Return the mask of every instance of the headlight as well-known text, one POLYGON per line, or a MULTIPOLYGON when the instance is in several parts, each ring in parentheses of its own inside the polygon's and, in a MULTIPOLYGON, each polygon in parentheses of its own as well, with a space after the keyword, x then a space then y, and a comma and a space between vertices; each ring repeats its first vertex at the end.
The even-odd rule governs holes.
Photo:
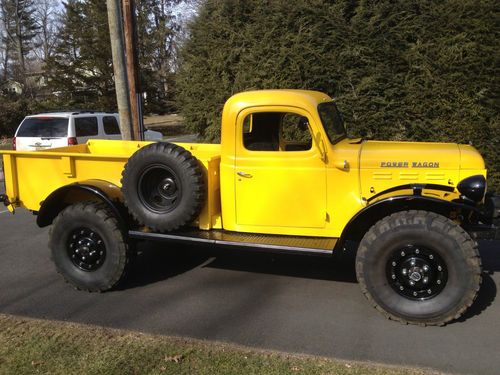
POLYGON ((457 186, 458 191, 464 196, 469 199, 475 202, 479 202, 483 199, 486 192, 486 178, 482 175, 476 175, 467 178, 461 181, 457 186))

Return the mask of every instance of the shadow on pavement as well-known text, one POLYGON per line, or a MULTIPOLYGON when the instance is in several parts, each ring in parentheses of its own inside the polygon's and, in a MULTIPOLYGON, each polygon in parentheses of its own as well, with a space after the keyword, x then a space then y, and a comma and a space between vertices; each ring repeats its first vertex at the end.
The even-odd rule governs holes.
POLYGON ((152 243, 143 242, 138 245, 138 255, 133 258, 130 265, 129 272, 125 279, 117 289, 120 290, 130 289, 147 285, 162 281, 184 273, 198 267, 206 262, 209 258, 209 254, 199 251, 193 251, 193 249, 186 246, 150 242, 152 243))
POLYGON ((458 319, 458 322, 463 322, 477 315, 479 315, 491 305, 495 299, 497 294, 497 285, 490 275, 500 271, 500 241, 479 241, 479 250, 481 257, 483 269, 482 281, 481 288, 477 297, 473 304, 462 317, 458 319))
POLYGON ((204 266, 205 267, 224 269, 247 272, 313 279, 332 281, 356 283, 356 278, 354 268, 354 264, 336 260, 330 258, 309 256, 251 253, 236 253, 221 255, 209 263, 204 266))
MULTIPOLYGON (((356 283, 356 277, 354 267, 354 257, 348 257, 343 260, 325 257, 272 254, 237 250, 223 250, 210 246, 198 246, 147 242, 143 242, 138 245, 139 254, 134 260, 128 276, 120 289, 126 289, 138 287, 161 281, 189 271, 200 266, 237 271, 333 281, 356 283), (215 258, 209 262, 210 257, 215 258)), ((500 271, 499 241, 481 241, 479 248, 482 259, 484 272, 481 291, 475 303, 470 309, 472 314, 476 315, 490 305, 496 296, 496 286, 489 274, 500 271)))
POLYGON ((479 315, 484 311, 490 306, 491 306, 496 297, 497 291, 497 287, 494 281, 489 274, 483 273, 482 277, 482 281, 481 288, 476 299, 472 305, 456 322, 464 322, 469 319, 475 316, 479 315))

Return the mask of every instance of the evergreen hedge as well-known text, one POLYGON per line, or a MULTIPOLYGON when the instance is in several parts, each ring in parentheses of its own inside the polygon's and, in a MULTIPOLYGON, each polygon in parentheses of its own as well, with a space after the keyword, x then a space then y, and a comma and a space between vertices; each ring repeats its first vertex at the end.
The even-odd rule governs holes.
POLYGON ((221 109, 226 99, 237 92, 253 89, 278 88, 305 88, 323 91, 335 97, 345 117, 350 135, 384 139, 471 143, 478 148, 487 161, 490 185, 500 188, 499 69, 499 9, 496 0, 383 0, 377 1, 357 0, 324 1, 313 0, 205 0, 191 25, 189 36, 181 51, 181 67, 177 79, 178 101, 190 129, 210 141, 219 141, 221 109))

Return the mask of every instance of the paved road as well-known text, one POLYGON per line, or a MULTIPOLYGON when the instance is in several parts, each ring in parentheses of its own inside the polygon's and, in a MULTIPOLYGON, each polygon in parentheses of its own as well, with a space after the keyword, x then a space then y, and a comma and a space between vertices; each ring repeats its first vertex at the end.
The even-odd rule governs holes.
POLYGON ((236 343, 253 347, 312 354, 352 360, 360 360, 428 367, 455 373, 500 374, 500 303, 496 297, 500 279, 500 245, 493 242, 481 243, 481 249, 487 274, 478 301, 463 320, 444 327, 415 327, 387 321, 369 305, 361 295, 352 271, 340 268, 330 259, 234 253, 209 257, 204 248, 173 247, 167 250, 155 245, 143 246, 144 253, 138 260, 126 284, 119 290, 102 294, 89 294, 72 290, 54 271, 46 244, 48 229, 37 229, 33 216, 20 210, 15 216, 0 212, 0 312, 32 317, 73 321, 161 334, 183 336, 236 343))

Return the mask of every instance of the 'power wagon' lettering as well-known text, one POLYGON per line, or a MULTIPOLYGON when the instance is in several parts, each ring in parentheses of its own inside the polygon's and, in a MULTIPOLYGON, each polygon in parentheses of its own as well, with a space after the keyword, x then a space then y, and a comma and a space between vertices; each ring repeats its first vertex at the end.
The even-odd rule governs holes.
POLYGON ((395 161, 382 161, 380 165, 380 167, 387 168, 409 168, 410 164, 412 168, 439 168, 439 162, 413 162, 409 163, 411 162, 395 161))

